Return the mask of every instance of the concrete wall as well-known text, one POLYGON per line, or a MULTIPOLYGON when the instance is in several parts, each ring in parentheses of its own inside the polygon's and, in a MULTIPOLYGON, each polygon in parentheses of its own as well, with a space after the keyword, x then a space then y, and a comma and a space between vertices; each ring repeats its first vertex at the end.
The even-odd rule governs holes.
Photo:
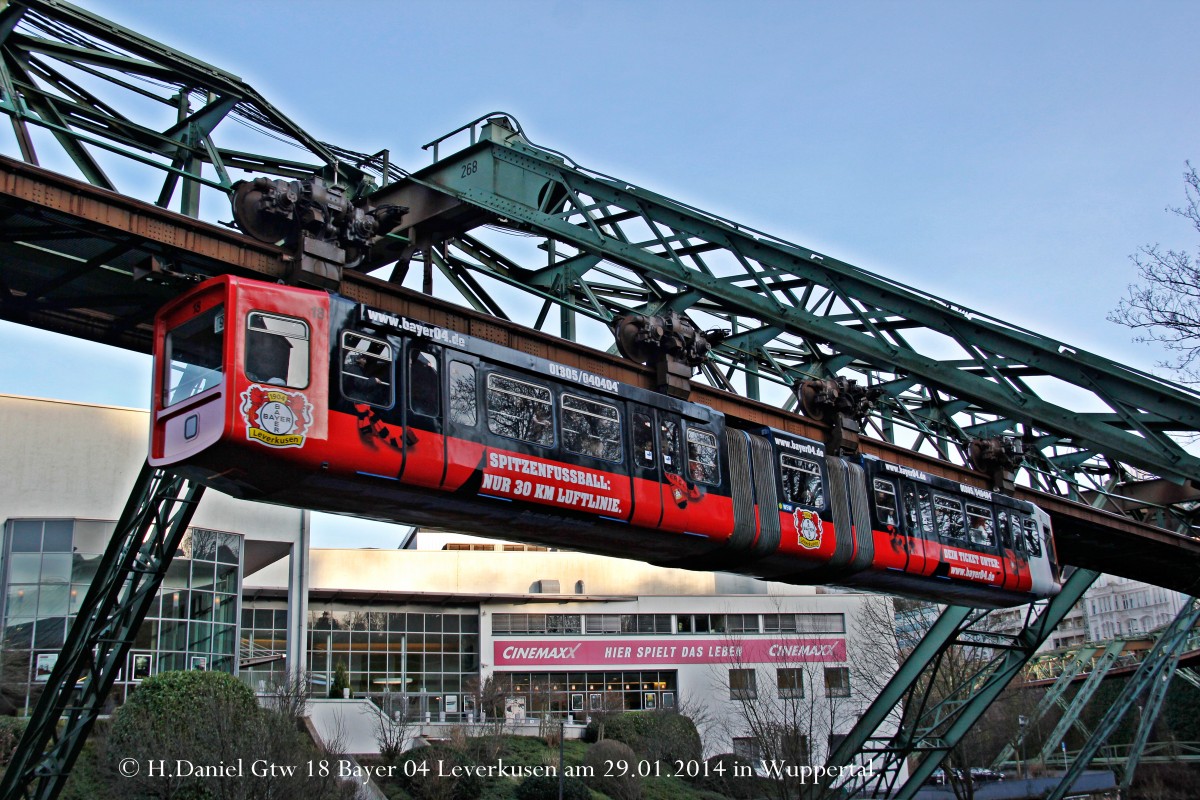
MULTIPOLYGON (((9 518, 69 518, 114 520, 119 517, 148 450, 149 413, 142 410, 4 395, 0 395, 0 463, 4 463, 4 480, 0 482, 0 522, 9 518)), ((294 541, 300 529, 301 511, 235 500, 211 490, 204 496, 192 524, 196 526, 245 534, 249 538, 279 542, 294 541)))
MULTIPOLYGON (((811 596, 817 593, 816 588, 764 582, 743 576, 656 567, 637 561, 602 557, 571 552, 509 552, 313 549, 309 585, 311 591, 336 590, 482 595, 523 595, 539 593, 539 581, 558 580, 561 594, 606 595, 770 595, 811 596), (582 582, 582 592, 577 592, 577 582, 582 582)), ((246 579, 249 587, 280 588, 286 585, 285 565, 275 564, 246 579)))

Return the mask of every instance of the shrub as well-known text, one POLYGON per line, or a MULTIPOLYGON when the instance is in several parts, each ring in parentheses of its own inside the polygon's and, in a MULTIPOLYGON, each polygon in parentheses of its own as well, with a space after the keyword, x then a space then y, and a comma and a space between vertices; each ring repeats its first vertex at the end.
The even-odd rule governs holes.
POLYGON ((28 720, 11 717, 0 717, 0 765, 8 764, 25 729, 28 720))
POLYGON ((750 761, 731 752, 712 756, 707 761, 707 770, 699 775, 694 781, 699 787, 735 800, 745 800, 754 796, 758 782, 750 761))
POLYGON ((614 739, 605 739, 590 746, 585 754, 584 763, 591 768, 592 776, 587 781, 589 786, 607 795, 614 800, 638 800, 642 795, 641 783, 637 775, 637 757, 631 747, 614 739), (622 761, 628 765, 628 774, 608 774, 619 772, 619 768, 613 770, 613 763, 622 761))
POLYGON ((247 765, 258 759, 274 764, 302 764, 319 757, 312 744, 297 731, 294 720, 273 711, 261 710, 251 689, 228 673, 196 670, 164 673, 145 679, 115 715, 108 743, 103 750, 104 768, 96 773, 109 784, 107 792, 92 791, 84 796, 160 797, 166 788, 175 798, 246 797, 303 797, 307 800, 341 800, 354 796, 355 786, 339 783, 333 775, 309 777, 301 770, 293 775, 179 775, 169 784, 146 771, 134 776, 122 777, 117 768, 120 761, 131 757, 141 763, 161 760, 171 764, 182 759, 198 765, 214 765, 241 757, 247 765))
MULTIPOLYGON (((518 800, 557 800, 559 796, 559 776, 531 776, 524 779, 517 788, 515 796, 518 800)), ((591 800, 591 794, 585 783, 581 779, 573 777, 563 777, 563 800, 591 800)))
POLYGON ((473 766, 476 762, 464 753, 444 745, 430 745, 409 750, 398 758, 394 772, 401 788, 415 800, 475 800, 481 795, 483 788, 482 780, 478 775, 470 774, 454 777, 450 775, 454 767, 473 766), (408 762, 412 762, 417 766, 407 767, 408 762))
MULTIPOLYGON (((625 743, 641 758, 658 762, 667 762, 699 760, 702 756, 702 746, 699 734, 693 722, 687 717, 678 713, 663 711, 638 711, 608 717, 603 721, 605 738, 625 743)), ((599 734, 599 726, 592 722, 585 733, 585 738, 594 742, 599 734)))

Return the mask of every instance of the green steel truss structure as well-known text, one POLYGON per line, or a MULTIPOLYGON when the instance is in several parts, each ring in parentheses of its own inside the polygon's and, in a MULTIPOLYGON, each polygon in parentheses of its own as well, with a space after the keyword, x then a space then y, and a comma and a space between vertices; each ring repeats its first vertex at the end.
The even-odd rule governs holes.
MULTIPOLYGON (((466 305, 569 338, 611 344, 607 324, 626 311, 685 313, 699 329, 725 329, 699 379, 749 397, 794 407, 794 389, 802 380, 848 377, 881 390, 883 399, 868 422, 868 434, 962 464, 972 439, 1008 434, 1024 441, 1023 483, 1191 532, 1200 462, 1174 439, 1200 431, 1200 394, 858 268, 850 264, 579 166, 565 155, 533 144, 510 115, 489 114, 430 144, 434 163, 410 172, 393 165, 386 150, 369 156, 312 138, 238 77, 60 0, 0 1, 0 111, 10 116, 16 157, 185 214, 215 220, 227 216, 234 181, 262 174, 295 181, 318 175, 357 201, 407 206, 401 229, 379 238, 357 268, 422 290, 457 294, 466 305), (1061 389, 1097 410, 1077 414, 1055 400, 1061 389)), ((1019 635, 1002 641, 978 629, 978 613, 951 607, 835 754, 833 763, 848 763, 859 753, 874 754, 895 768, 911 751, 921 757, 901 795, 909 797, 1074 603, 1095 574, 1080 570, 1019 635), (921 687, 953 647, 999 654, 939 703, 921 687), (874 741, 888 714, 903 701, 899 731, 874 741)), ((187 509, 199 494, 165 478, 143 476, 133 502, 157 532, 131 526, 127 544, 112 547, 106 594, 79 617, 2 795, 51 797, 72 762, 112 676, 95 659, 121 651, 140 618, 136 606, 118 612, 119 587, 139 585, 138 597, 151 596, 186 522, 181 511, 168 518, 166 494, 178 491, 187 509), (64 712, 69 723, 60 737, 54 726, 64 712), (85 702, 72 698, 81 675, 85 702)), ((29 291, 9 289, 0 263, 0 316, 14 320, 40 305, 72 306, 71 290, 98 269, 129 273, 119 242, 29 291)), ((144 320, 144 307, 115 320, 126 327, 144 320)), ((125 298, 102 298, 116 308, 125 298)))
POLYGON ((125 664, 132 642, 154 599, 205 488, 144 466, 79 610, 45 688, 32 713, 25 732, 0 783, 0 797, 50 800, 58 794, 103 706, 117 674, 125 664))
MULTIPOLYGON (((1026 444, 1025 474, 1030 486, 1103 504, 1104 494, 1147 474, 1183 484, 1199 476, 1200 462, 1170 438, 1200 421, 1200 397, 1186 389, 867 272, 831 256, 798 246, 578 166, 563 156, 531 144, 510 117, 484 119, 466 147, 376 193, 376 202, 398 201, 414 207, 409 247, 380 247, 365 268, 387 268, 393 255, 402 258, 392 277, 406 277, 404 256, 420 253, 482 311, 501 307, 495 295, 482 292, 485 278, 535 292, 544 300, 538 322, 546 323, 551 301, 604 323, 631 309, 687 313, 699 327, 730 330, 701 371, 711 384, 753 397, 766 396, 765 382, 793 388, 801 380, 846 376, 885 392, 868 430, 879 437, 961 463, 969 440, 994 435, 1021 436, 1026 444), (505 237, 446 227, 444 213, 421 217, 426 200, 417 186, 488 213, 485 220, 505 231, 539 237, 545 263, 534 267, 505 256, 493 241, 505 237), (1048 399, 1062 388, 1086 392, 1101 412, 1079 414, 1048 399)), ((1186 512, 1174 521, 1186 529, 1186 512)))
MULTIPOLYGON (((345 186, 349 197, 410 206, 403 230, 380 238, 358 268, 458 298, 476 309, 606 347, 613 341, 604 326, 628 310, 685 313, 699 328, 729 331, 700 370, 702 381, 790 408, 799 381, 844 376, 883 390, 867 433, 962 464, 971 439, 1002 435, 1024 441, 1023 483, 1145 518, 1175 530, 1191 531, 1200 461, 1174 439, 1200 430, 1200 394, 848 264, 580 166, 562 154, 533 144, 510 115, 487 115, 430 144, 435 163, 410 173, 390 163, 387 151, 368 155, 324 143, 307 134, 238 77, 58 0, 9 0, 0 11, 0 110, 10 115, 19 156, 120 191, 113 177, 151 169, 158 175, 150 202, 215 219, 228 214, 228 194, 236 178, 265 174, 293 180, 316 175, 345 186), (1064 392, 1093 410, 1078 414, 1054 399, 1064 392)), ((10 306, 37 302, 40 298, 0 294, 10 306)), ((146 186, 144 174, 128 184, 146 186)))
POLYGON ((1109 708, 1086 744, 1066 768, 1061 783, 1047 796, 1047 800, 1062 800, 1074 782, 1088 766, 1139 698, 1143 698, 1137 729, 1124 762, 1121 785, 1122 796, 1126 796, 1168 688, 1178 666, 1180 656, 1195 642, 1195 628, 1200 619, 1200 599, 1192 597, 1181 609, 1175 618, 1160 634, 1154 646, 1128 681, 1117 699, 1109 708))
POLYGON ((987 611, 954 606, 947 607, 900 666, 896 673, 829 757, 827 766, 871 766, 872 770, 808 788, 807 797, 825 800, 844 800, 857 797, 904 799, 911 798, 1011 681, 1022 670, 1099 574, 1088 570, 1074 570, 1059 595, 1048 602, 1029 606, 1024 627, 1017 635, 997 633, 987 622, 987 611))

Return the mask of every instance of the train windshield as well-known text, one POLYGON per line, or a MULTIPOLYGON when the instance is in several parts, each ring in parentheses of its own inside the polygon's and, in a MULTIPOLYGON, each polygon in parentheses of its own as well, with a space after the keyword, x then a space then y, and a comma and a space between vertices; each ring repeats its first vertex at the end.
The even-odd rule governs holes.
POLYGON ((164 407, 168 407, 220 384, 223 375, 222 362, 224 323, 224 310, 222 305, 218 305, 184 323, 167 333, 165 341, 165 373, 164 377, 165 397, 164 407))

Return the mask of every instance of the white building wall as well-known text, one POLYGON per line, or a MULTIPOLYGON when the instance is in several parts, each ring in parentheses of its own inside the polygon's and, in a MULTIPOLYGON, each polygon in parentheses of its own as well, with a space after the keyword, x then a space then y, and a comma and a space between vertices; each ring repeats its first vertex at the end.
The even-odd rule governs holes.
POLYGON ((645 596, 614 602, 567 602, 548 606, 544 604, 487 602, 481 611, 480 630, 483 679, 506 672, 585 673, 624 671, 671 670, 676 673, 676 701, 699 723, 707 755, 734 751, 734 739, 750 736, 746 706, 754 706, 754 713, 770 718, 780 708, 777 669, 797 669, 803 676, 805 700, 795 703, 796 718, 808 738, 812 763, 822 763, 831 734, 847 734, 895 668, 895 662, 881 675, 876 667, 888 657, 861 658, 868 649, 875 656, 896 651, 892 630, 875 631, 862 624, 865 604, 884 602, 878 597, 850 593, 797 596, 645 596), (703 613, 728 615, 807 614, 843 614, 846 631, 826 633, 734 632, 718 634, 692 634, 526 635, 493 633, 492 621, 496 614, 671 614, 674 618, 703 613), (754 670, 757 697, 744 702, 731 696, 730 670, 754 670), (844 697, 826 695, 824 669, 849 668, 851 693, 844 697), (528 657, 515 664, 499 664, 507 655, 521 655, 521 648, 549 650, 549 658, 528 657), (755 650, 766 657, 750 655, 755 650))
MULTIPOLYGON (((678 595, 707 596, 733 594, 799 596, 816 596, 818 588, 765 582, 745 576, 656 567, 639 561, 603 557, 566 551, 538 552, 336 549, 313 548, 309 583, 311 591, 334 590, 372 591, 405 594, 465 595, 470 597, 544 595, 545 582, 558 581, 558 595, 608 596, 637 595, 678 595)), ((274 564, 246 579, 247 587, 281 588, 287 584, 285 564, 274 564)))
POLYGON ((1084 596, 1089 638, 1094 641, 1147 633, 1170 622, 1186 602, 1186 596, 1177 592, 1124 578, 1103 574, 1084 596))
MULTIPOLYGON (((148 450, 149 412, 141 410, 0 394, 0 463, 5 464, 5 479, 0 482, 0 522, 12 518, 65 518, 115 520, 120 516, 148 450)), ((244 534, 251 539, 292 542, 300 531, 301 512, 293 509, 235 500, 212 490, 205 494, 193 520, 194 526, 244 534)))

